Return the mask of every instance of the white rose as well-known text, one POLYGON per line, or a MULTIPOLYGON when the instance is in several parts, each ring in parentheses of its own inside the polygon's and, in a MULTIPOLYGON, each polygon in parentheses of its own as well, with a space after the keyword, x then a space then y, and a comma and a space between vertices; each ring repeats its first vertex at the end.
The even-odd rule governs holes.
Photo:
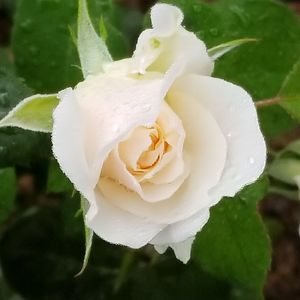
POLYGON ((54 113, 53 142, 53 151, 62 169, 91 205, 85 223, 99 236, 109 242, 139 248, 149 243, 154 245, 158 252, 162 252, 169 246, 173 248, 178 259, 187 262, 190 256, 191 245, 196 234, 208 220, 210 207, 214 205, 224 196, 234 196, 241 188, 257 179, 264 169, 266 154, 265 144, 260 130, 254 105, 251 98, 242 88, 220 79, 209 77, 214 66, 202 41, 181 26, 183 18, 181 11, 175 7, 161 4, 154 7, 151 14, 154 29, 144 31, 141 35, 133 58, 113 63, 106 68, 106 73, 88 77, 73 90, 69 88, 59 94, 61 100, 54 113), (132 74, 137 70, 141 74, 132 74))

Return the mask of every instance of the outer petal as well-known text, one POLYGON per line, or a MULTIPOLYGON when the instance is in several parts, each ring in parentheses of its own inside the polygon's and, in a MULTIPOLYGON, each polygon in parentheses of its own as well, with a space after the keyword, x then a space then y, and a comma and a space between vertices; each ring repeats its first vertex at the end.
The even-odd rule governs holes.
POLYGON ((168 224, 172 224, 188 218, 204 208, 211 206, 211 200, 208 196, 208 191, 217 184, 223 171, 226 157, 226 143, 223 135, 214 118, 195 100, 180 94, 174 94, 172 98, 168 96, 168 101, 173 109, 182 121, 186 133, 185 148, 189 156, 192 160, 191 165, 190 175, 184 182, 175 194, 169 199, 156 203, 147 203, 135 194, 121 187, 115 188, 114 182, 104 181, 101 182, 101 189, 106 197, 115 205, 136 215, 145 217, 155 222, 162 222, 168 224))
POLYGON ((151 12, 151 19, 152 25, 153 27, 160 36, 169 36, 175 33, 180 27, 183 21, 184 17, 182 12, 178 7, 166 4, 157 4, 152 7, 151 12))
POLYGON ((172 91, 179 91, 194 98, 212 114, 217 122, 227 140, 228 150, 226 164, 220 181, 209 193, 214 203, 216 203, 224 196, 233 196, 244 186, 253 182, 260 176, 264 169, 266 160, 266 148, 263 136, 260 130, 256 110, 253 102, 250 96, 242 88, 223 80, 209 77, 193 75, 189 75, 181 78, 173 87, 172 91))
POLYGON ((191 237, 196 235, 196 233, 200 231, 207 222, 209 218, 209 209, 205 208, 197 213, 191 217, 185 220, 169 225, 156 236, 151 240, 151 244, 158 245, 169 245, 182 242, 191 237))
POLYGON ((205 75, 211 75, 213 68, 213 61, 209 56, 205 45, 201 40, 197 38, 195 34, 186 30, 181 25, 183 18, 183 14, 178 8, 171 5, 163 4, 156 4, 151 11, 151 17, 153 29, 148 29, 142 32, 138 40, 136 48, 133 57, 133 71, 143 73, 147 70, 166 72, 172 64, 178 60, 185 60, 185 72, 193 72, 205 75))
POLYGON ((170 246, 173 250, 177 259, 181 261, 186 264, 189 260, 190 258, 192 245, 195 238, 196 237, 192 237, 180 243, 172 244, 170 246))
POLYGON ((158 224, 151 222, 147 219, 138 217, 131 214, 116 207, 105 200, 99 191, 96 191, 96 196, 97 214, 91 218, 87 218, 86 221, 87 226, 91 228, 95 233, 103 239, 111 243, 124 245, 133 248, 139 248, 145 245, 160 231, 166 226, 163 224, 158 224))
POLYGON ((83 117, 81 112, 73 90, 69 88, 57 94, 61 101, 55 110, 53 115, 54 123, 52 135, 53 152, 63 171, 75 186, 75 188, 81 192, 85 198, 91 199, 92 195, 93 183, 96 178, 91 178, 91 176, 85 153, 84 144, 84 132, 83 117))
MULTIPOLYGON (((170 244, 169 246, 172 248, 175 254, 176 258, 186 264, 189 261, 191 253, 192 244, 194 240, 195 237, 191 237, 182 242, 174 244, 170 244)), ((169 245, 158 245, 154 245, 155 250, 160 254, 162 254, 167 250, 168 246, 169 245)))
POLYGON ((76 187, 92 205, 89 213, 89 217, 96 213, 94 196, 93 190, 98 182, 102 165, 109 152, 136 127, 151 124, 155 121, 159 113, 162 101, 167 91, 179 72, 179 67, 168 73, 165 77, 161 76, 147 80, 122 77, 117 77, 105 75, 91 76, 77 86, 74 92, 70 89, 58 94, 61 100, 54 113, 54 125, 52 137, 53 149, 54 154, 58 161, 62 170, 66 174, 76 187))
POLYGON ((78 102, 84 118, 85 130, 85 151, 91 172, 96 180, 93 183, 94 187, 98 180, 103 162, 111 150, 115 148, 118 143, 127 137, 130 132, 135 128, 139 126, 145 126, 154 122, 159 113, 163 96, 162 92, 164 81, 160 78, 152 80, 139 80, 128 78, 122 78, 99 75, 100 76, 90 77, 85 81, 79 84, 75 90, 76 98, 78 102))

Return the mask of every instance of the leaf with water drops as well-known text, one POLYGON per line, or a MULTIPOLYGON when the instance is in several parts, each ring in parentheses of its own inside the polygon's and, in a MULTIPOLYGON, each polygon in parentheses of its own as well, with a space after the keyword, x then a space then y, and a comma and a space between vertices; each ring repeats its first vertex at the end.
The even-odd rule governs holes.
POLYGON ((287 77, 279 94, 280 100, 280 105, 285 109, 286 109, 289 114, 299 121, 300 121, 300 58, 295 64, 290 72, 287 77))
POLYGON ((262 199, 267 190, 268 184, 266 177, 251 185, 245 188, 235 198, 225 198, 217 205, 211 209, 211 215, 207 224, 204 228, 198 235, 194 244, 193 253, 194 259, 206 270, 217 276, 229 281, 233 284, 258 294, 261 293, 264 282, 270 263, 271 250, 269 240, 264 226, 257 210, 257 202, 262 199))
MULTIPOLYGON (((70 33, 70 27, 75 32, 77 22, 78 8, 78 1, 74 0, 20 0, 15 18, 14 30, 12 37, 12 46, 16 61, 16 67, 18 74, 25 79, 27 84, 34 89, 37 93, 48 94, 55 93, 69 86, 73 86, 83 79, 78 54, 70 33)), ((123 35, 109 22, 114 19, 112 15, 113 6, 109 0, 100 0, 98 1, 90 1, 90 12, 93 21, 95 19, 94 28, 98 28, 99 21, 102 15, 107 18, 105 23, 108 33, 107 43, 112 56, 126 56, 128 49, 124 43, 123 35)))
POLYGON ((51 95, 36 95, 28 97, 23 100, 4 117, 0 122, 0 127, 16 127, 29 130, 41 132, 52 132, 53 122, 52 115, 54 110, 58 104, 59 100, 55 94, 51 95))

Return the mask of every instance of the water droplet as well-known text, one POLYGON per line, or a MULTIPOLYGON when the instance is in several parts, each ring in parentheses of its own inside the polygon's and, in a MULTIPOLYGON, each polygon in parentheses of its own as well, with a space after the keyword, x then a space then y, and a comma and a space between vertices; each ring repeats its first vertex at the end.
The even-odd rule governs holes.
POLYGON ((145 106, 144 104, 143 111, 146 112, 147 112, 151 110, 151 105, 150 104, 146 104, 145 106))
POLYGON ((8 100, 7 102, 8 98, 8 94, 7 92, 3 92, 1 93, 0 94, 0 104, 3 106, 7 106, 8 104, 8 100))
POLYGON ((255 162, 255 159, 253 157, 249 157, 249 162, 252 166, 255 162))
POLYGON ((118 124, 114 124, 116 125, 113 125, 112 130, 115 134, 116 133, 120 131, 120 126, 118 124))
POLYGON ((32 46, 29 47, 29 51, 32 55, 36 55, 38 52, 38 48, 37 47, 32 45, 32 46))
POLYGON ((242 7, 236 6, 231 6, 230 9, 237 17, 241 22, 243 26, 244 25, 247 26, 249 22, 249 17, 248 17, 243 9, 240 8, 242 7))
POLYGON ((211 28, 209 31, 212 36, 217 36, 219 33, 218 29, 216 28, 211 28))
POLYGON ((55 61, 51 61, 50 63, 50 67, 53 68, 54 68, 58 65, 57 64, 55 61))
POLYGON ((232 137, 232 132, 228 132, 230 133, 227 133, 227 137, 230 138, 232 137))
POLYGON ((22 30, 27 32, 31 30, 33 23, 32 19, 27 19, 21 23, 20 26, 22 30))
POLYGON ((193 5, 193 10, 198 13, 201 12, 202 8, 201 5, 197 4, 193 5))

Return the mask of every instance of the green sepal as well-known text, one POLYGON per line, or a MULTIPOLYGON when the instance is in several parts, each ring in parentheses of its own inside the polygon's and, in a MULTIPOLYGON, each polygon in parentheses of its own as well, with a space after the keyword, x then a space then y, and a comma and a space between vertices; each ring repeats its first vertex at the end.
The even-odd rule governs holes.
MULTIPOLYGON (((87 267, 91 251, 93 239, 93 230, 84 225, 85 233, 85 253, 83 262, 81 270, 79 272, 76 276, 76 277, 82 275, 86 268, 87 267)), ((81 197, 81 209, 84 219, 90 206, 88 201, 83 197, 81 197)), ((85 220, 84 220, 84 224, 85 224, 85 220)))
POLYGON ((92 24, 89 14, 86 0, 79 0, 78 5, 78 31, 77 46, 79 54, 83 75, 85 78, 91 74, 96 74, 103 71, 103 66, 104 64, 112 61, 111 56, 104 42, 97 34, 92 24))
POLYGON ((249 38, 242 38, 244 39, 239 39, 230 41, 216 46, 209 49, 208 48, 208 53, 210 57, 214 60, 218 59, 219 58, 225 54, 229 52, 235 48, 247 43, 251 42, 255 42, 259 41, 257 39, 249 38))
POLYGON ((46 95, 41 95, 39 94, 26 98, 22 101, 5 116, 0 122, 0 127, 16 127, 33 131, 42 132, 52 132, 53 122, 52 115, 54 110, 58 104, 59 100, 56 94, 46 95))

